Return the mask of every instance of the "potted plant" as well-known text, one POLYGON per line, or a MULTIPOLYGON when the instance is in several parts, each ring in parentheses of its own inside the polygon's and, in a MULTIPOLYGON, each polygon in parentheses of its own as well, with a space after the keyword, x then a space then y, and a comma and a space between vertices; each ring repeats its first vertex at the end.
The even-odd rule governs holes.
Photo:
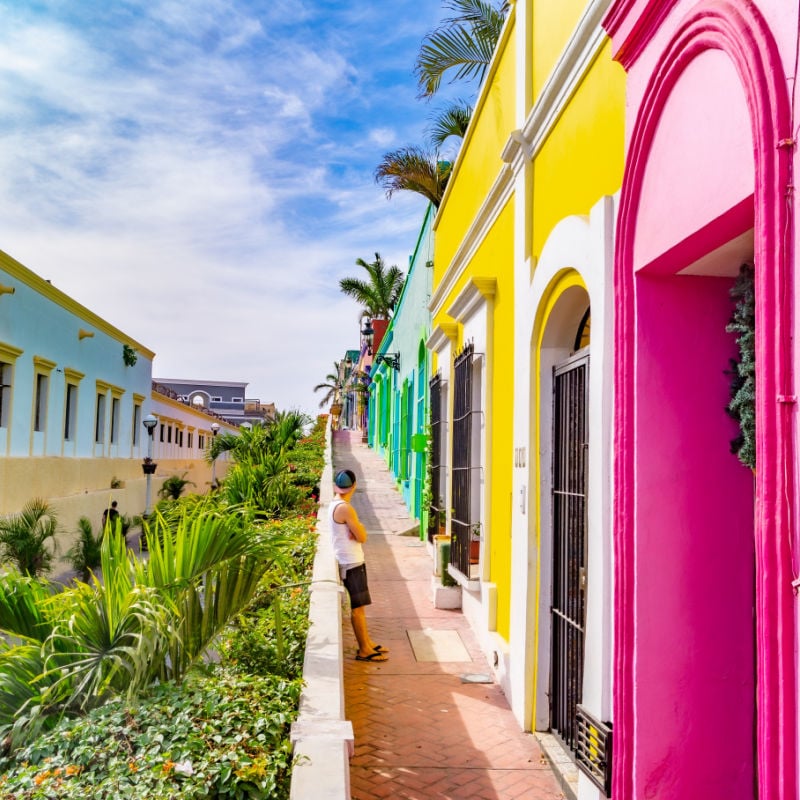
POLYGON ((470 564, 478 564, 480 559, 481 526, 479 522, 472 526, 470 538, 470 564))

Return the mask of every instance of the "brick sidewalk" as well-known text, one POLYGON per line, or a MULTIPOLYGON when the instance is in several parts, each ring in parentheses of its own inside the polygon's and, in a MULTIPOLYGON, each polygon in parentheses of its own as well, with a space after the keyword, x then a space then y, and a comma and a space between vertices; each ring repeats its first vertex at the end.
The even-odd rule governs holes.
POLYGON ((373 602, 366 612, 372 638, 390 649, 389 662, 368 664, 354 661, 355 641, 348 616, 344 619, 346 714, 355 729, 355 754, 351 761, 352 800, 370 800, 374 798, 476 800, 553 800, 564 797, 533 736, 521 732, 503 694, 495 683, 463 683, 460 676, 492 674, 461 611, 436 610, 432 606, 430 578, 433 565, 426 546, 416 537, 396 534, 413 526, 383 461, 353 433, 343 431, 334 433, 333 469, 353 468, 360 481, 353 503, 371 535, 365 547, 373 602), (471 661, 417 661, 407 631, 457 631, 471 661))

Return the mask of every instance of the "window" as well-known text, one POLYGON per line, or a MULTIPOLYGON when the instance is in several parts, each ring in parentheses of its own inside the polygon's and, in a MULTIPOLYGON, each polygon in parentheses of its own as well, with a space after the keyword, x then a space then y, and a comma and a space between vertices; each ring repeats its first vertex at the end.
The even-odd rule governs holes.
POLYGON ((234 397, 230 399, 232 403, 243 403, 244 399, 240 397, 234 397))
POLYGON ((106 393, 97 393, 95 428, 95 442, 101 445, 104 441, 105 425, 106 393))
POLYGON ((160 425, 159 432, 159 441, 163 443, 165 439, 165 426, 162 422, 160 425))
POLYGON ((190 450, 193 446, 193 432, 189 431, 187 435, 187 446, 190 450))
POLYGON ((66 387, 65 405, 64 426, 64 440, 71 441, 75 439, 77 412, 77 407, 78 385, 67 382, 66 387))
POLYGON ((49 379, 47 375, 36 373, 34 416, 34 431, 40 432, 45 431, 47 411, 47 400, 49 379))
POLYGON ((198 437, 198 446, 200 450, 204 450, 205 448, 205 438, 203 434, 199 434, 198 437))
POLYGON ((141 405, 135 403, 133 411, 132 436, 132 444, 134 447, 139 445, 140 428, 142 427, 141 405))
POLYGON ((9 421, 12 381, 12 366, 11 364, 0 361, 0 427, 8 427, 9 421))
POLYGON ((167 443, 172 443, 172 433, 173 429, 171 424, 167 428, 167 443))
POLYGON ((210 398, 211 402, 222 402, 222 400, 221 396, 213 396, 210 398))
POLYGON ((120 399, 113 396, 111 406, 111 421, 110 444, 118 444, 120 413, 120 399))

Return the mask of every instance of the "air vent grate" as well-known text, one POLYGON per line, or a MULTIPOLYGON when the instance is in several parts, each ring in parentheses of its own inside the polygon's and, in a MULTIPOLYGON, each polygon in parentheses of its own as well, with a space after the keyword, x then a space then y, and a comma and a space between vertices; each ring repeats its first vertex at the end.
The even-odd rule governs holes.
POLYGON ((576 759, 578 767, 610 798, 611 787, 612 739, 611 723, 602 723, 593 718, 582 705, 578 705, 576 719, 576 759))

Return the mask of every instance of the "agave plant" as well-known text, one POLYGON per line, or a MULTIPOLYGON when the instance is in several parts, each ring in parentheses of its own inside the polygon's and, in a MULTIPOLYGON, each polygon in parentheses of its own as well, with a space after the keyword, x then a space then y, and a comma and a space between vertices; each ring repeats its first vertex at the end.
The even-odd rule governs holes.
POLYGON ((54 552, 49 543, 54 542, 58 529, 57 519, 53 510, 44 500, 36 498, 27 503, 21 512, 6 519, 0 519, 0 554, 4 560, 13 563, 20 572, 25 575, 35 576, 46 572, 52 563, 54 552))

